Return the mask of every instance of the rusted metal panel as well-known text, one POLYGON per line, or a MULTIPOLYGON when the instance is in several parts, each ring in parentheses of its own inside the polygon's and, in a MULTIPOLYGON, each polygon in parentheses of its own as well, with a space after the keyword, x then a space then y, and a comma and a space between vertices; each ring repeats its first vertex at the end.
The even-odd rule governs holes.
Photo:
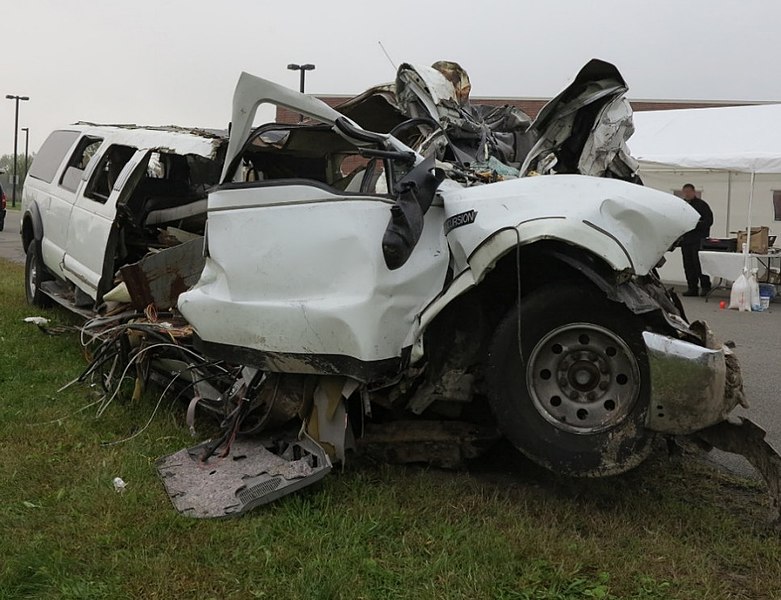
POLYGON ((127 285, 133 306, 141 311, 150 304, 161 310, 176 307, 179 295, 196 283, 203 269, 205 260, 203 256, 203 239, 199 238, 147 256, 135 263, 120 268, 123 279, 127 285))

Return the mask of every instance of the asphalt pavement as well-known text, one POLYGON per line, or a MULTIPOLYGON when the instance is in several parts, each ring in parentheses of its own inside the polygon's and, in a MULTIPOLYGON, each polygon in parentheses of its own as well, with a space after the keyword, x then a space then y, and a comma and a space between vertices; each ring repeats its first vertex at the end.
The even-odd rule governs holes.
MULTIPOLYGON (((740 362, 746 396, 750 406, 748 410, 737 407, 735 414, 744 415, 767 431, 766 439, 777 451, 781 452, 781 375, 781 298, 774 299, 766 312, 742 312, 720 308, 721 300, 729 305, 729 289, 715 290, 707 302, 702 298, 681 298, 689 320, 705 320, 721 342, 731 341, 735 343, 734 351, 740 362)), ((708 455, 714 462, 741 476, 755 478, 759 476, 745 458, 714 450, 708 455)))
POLYGON ((6 259, 13 262, 24 263, 25 259, 25 254, 22 249, 19 228, 20 211, 8 209, 6 215, 3 231, 0 234, 0 258, 6 259))
POLYGON ((706 303, 702 298, 682 298, 688 318, 705 320, 721 341, 734 341, 736 354, 740 361, 747 398, 751 409, 743 412, 768 431, 768 438, 777 450, 781 450, 781 358, 781 299, 775 299, 765 312, 741 312, 720 308, 719 301, 729 302, 729 290, 717 290, 706 303))
MULTIPOLYGON (((737 413, 746 415, 767 431, 767 439, 777 450, 781 451, 781 371, 781 298, 774 300, 767 311, 746 313, 720 308, 720 301, 729 301, 729 290, 716 290, 707 302, 702 298, 681 298, 689 320, 701 319, 707 322, 718 338, 735 343, 735 351, 741 363, 746 394, 751 406, 749 410, 737 409, 737 413)), ((0 232, 0 258, 23 264, 26 256, 21 247, 18 220, 18 212, 9 210, 6 218, 4 231, 0 232)), ((714 451, 712 455, 715 461, 741 475, 753 475, 753 470, 743 458, 714 451)))

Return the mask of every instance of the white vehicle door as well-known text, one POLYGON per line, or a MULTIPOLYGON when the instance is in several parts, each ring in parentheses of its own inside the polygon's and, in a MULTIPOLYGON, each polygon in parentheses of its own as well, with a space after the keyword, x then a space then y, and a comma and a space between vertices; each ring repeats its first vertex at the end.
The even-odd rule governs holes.
POLYGON ((43 263, 53 272, 64 276, 63 265, 71 214, 80 181, 80 175, 102 140, 93 136, 82 136, 71 153, 70 148, 79 136, 77 131, 57 131, 52 133, 44 145, 31 170, 31 176, 49 184, 42 187, 42 193, 35 198, 41 211, 44 225, 44 233, 41 246, 43 263), (66 149, 68 158, 64 167, 61 167, 62 157, 66 155, 66 149), (52 168, 50 161, 57 158, 57 166, 52 168))
POLYGON ((137 153, 136 148, 119 144, 107 144, 102 153, 93 162, 93 168, 84 171, 81 184, 71 214, 64 261, 64 269, 71 280, 92 298, 96 298, 107 260, 112 260, 110 267, 113 273, 113 244, 108 244, 115 224, 117 203, 123 185, 144 153, 137 153))
MULTIPOLYGON (((381 361, 397 361, 414 341, 417 315, 443 288, 450 259, 443 229, 443 208, 439 205, 428 206, 427 216, 416 221, 421 227, 403 238, 405 252, 387 254, 385 249, 402 245, 387 243, 395 212, 406 218, 402 199, 409 200, 403 192, 388 193, 389 188, 415 174, 415 189, 422 197, 435 192, 423 183, 428 180, 435 161, 421 161, 419 170, 409 165, 414 156, 379 148, 360 148, 326 126, 292 127, 270 124, 257 129, 228 172, 228 181, 209 194, 207 243, 208 258, 199 284, 179 297, 179 309, 205 341, 245 347, 268 354, 341 356, 382 369, 381 361)), ((356 137, 365 133, 355 128, 356 137)))

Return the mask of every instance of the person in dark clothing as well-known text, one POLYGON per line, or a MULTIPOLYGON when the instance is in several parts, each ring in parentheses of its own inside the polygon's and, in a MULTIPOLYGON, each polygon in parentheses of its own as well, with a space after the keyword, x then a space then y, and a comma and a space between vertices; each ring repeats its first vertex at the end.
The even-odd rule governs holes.
POLYGON ((700 288, 699 295, 705 296, 711 290, 711 282, 709 276, 703 274, 698 254, 703 240, 709 236, 711 227, 713 223, 713 214, 708 204, 696 195, 695 189, 692 184, 688 183, 682 187, 683 198, 699 213, 700 218, 694 229, 684 234, 679 242, 683 259, 683 263, 688 289, 682 296, 698 296, 698 284, 700 288))

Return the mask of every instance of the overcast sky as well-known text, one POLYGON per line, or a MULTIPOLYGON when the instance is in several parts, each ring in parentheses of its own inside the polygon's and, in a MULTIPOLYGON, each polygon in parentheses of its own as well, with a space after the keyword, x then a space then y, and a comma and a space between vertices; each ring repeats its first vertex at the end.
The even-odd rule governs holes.
POLYGON ((778 49, 772 45, 781 24, 781 3, 774 0, 594 0, 450 2, 416 0, 271 2, 243 0, 202 1, 198 0, 2 0, 2 50, 0 122, 0 154, 13 151, 14 102, 4 99, 5 94, 29 95, 31 100, 20 105, 20 127, 30 127, 30 149, 35 151, 52 129, 77 121, 226 127, 233 88, 242 70, 298 88, 298 74, 285 70, 289 62, 315 62, 317 69, 307 74, 307 92, 353 94, 394 77, 394 70, 377 43, 381 40, 394 62, 431 63, 439 59, 456 60, 469 72, 474 96, 549 97, 559 92, 589 58, 596 57, 616 63, 630 86, 630 99, 704 99, 781 101, 781 79, 778 75, 778 49))

